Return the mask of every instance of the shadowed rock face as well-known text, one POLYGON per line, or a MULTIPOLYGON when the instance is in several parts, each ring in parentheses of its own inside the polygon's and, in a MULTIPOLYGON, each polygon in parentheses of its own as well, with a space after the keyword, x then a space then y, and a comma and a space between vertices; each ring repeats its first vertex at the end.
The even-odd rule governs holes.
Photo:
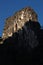
POLYGON ((18 31, 19 29, 23 29, 22 28, 26 22, 30 20, 36 22, 38 21, 37 15, 35 11, 31 8, 29 7, 25 7, 27 8, 24 8, 17 12, 12 16, 7 18, 5 24, 5 25, 2 36, 3 40, 5 40, 7 38, 12 36, 13 34, 14 33, 18 31))
POLYGON ((43 30, 40 29, 40 24, 37 22, 30 21, 26 22, 22 28, 22 31, 20 28, 17 32, 13 33, 12 37, 7 37, 9 38, 5 39, 2 45, 0 45, 0 65, 5 64, 15 64, 16 62, 16 65, 21 63, 22 64, 27 64, 28 62, 28 65, 40 65, 38 64, 43 63, 43 30), (26 63, 26 61, 27 61, 27 62, 26 63))
POLYGON ((38 46, 39 42, 38 37, 38 35, 40 31, 40 24, 38 22, 28 21, 27 21, 22 28, 22 31, 20 28, 17 32, 13 33, 13 34, 11 38, 10 37, 5 40, 4 44, 9 44, 7 45, 12 44, 14 44, 15 47, 14 48, 16 47, 17 48, 21 48, 22 46, 25 50, 25 47, 29 52, 29 49, 33 48, 32 49, 38 46), (16 45, 17 46, 15 46, 15 45, 16 45))

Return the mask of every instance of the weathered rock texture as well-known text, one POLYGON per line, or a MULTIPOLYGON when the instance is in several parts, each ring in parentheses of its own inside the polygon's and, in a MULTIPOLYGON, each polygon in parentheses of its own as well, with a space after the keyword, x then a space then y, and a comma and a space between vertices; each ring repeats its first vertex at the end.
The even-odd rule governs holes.
POLYGON ((35 11, 31 8, 29 7, 25 7, 27 8, 24 8, 17 12, 12 16, 7 18, 5 22, 5 24, 2 36, 3 40, 11 36, 12 36, 12 34, 16 32, 20 29, 22 29, 22 28, 27 21, 31 20, 32 21, 36 21, 34 22, 38 21, 37 15, 35 11))

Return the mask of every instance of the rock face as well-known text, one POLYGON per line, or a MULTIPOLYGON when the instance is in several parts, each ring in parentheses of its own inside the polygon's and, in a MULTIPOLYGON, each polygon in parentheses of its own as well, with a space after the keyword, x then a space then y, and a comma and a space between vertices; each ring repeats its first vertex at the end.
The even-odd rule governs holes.
POLYGON ((43 29, 40 29, 41 26, 40 25, 38 21, 37 20, 37 14, 32 10, 34 9, 32 9, 28 7, 29 8, 25 8, 16 13, 12 16, 6 19, 6 21, 3 33, 2 38, 0 36, 0 42, 2 43, 3 42, 2 46, 1 44, 0 47, 0 65, 4 64, 5 65, 7 62, 7 65, 10 64, 14 64, 15 65, 20 64, 20 63, 25 65, 26 64, 28 63, 28 65, 38 65, 43 63, 43 56, 42 58, 43 52, 43 29))
MULTIPOLYGON (((25 7, 27 8, 24 8, 17 12, 12 16, 7 18, 5 22, 5 25, 2 36, 3 40, 5 40, 7 38, 12 36, 13 34, 14 33, 18 31, 19 29, 23 29, 22 28, 26 22, 30 20, 33 21, 37 22, 38 20, 36 12, 31 8, 29 7, 25 7)), ((25 28, 26 30, 26 27, 25 28)))
POLYGON ((39 42, 39 39, 38 41, 40 34, 39 35, 40 31, 40 24, 37 22, 31 21, 27 21, 22 28, 22 31, 20 28, 17 32, 13 33, 13 35, 12 36, 7 38, 8 39, 5 39, 3 43, 4 45, 8 45, 9 47, 10 44, 15 46, 13 47, 16 49, 18 48, 18 49, 22 47, 22 49, 27 49, 28 52, 38 46, 39 42), (15 48, 15 47, 16 47, 17 48, 15 48))

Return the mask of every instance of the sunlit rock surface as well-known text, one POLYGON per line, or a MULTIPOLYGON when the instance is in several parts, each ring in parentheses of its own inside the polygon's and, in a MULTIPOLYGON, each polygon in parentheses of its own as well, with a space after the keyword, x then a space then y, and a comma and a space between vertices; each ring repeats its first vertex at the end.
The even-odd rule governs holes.
MULTIPOLYGON (((4 28, 2 36, 3 40, 5 40, 7 38, 12 36, 13 34, 14 33, 18 31, 19 29, 23 29, 22 28, 26 22, 30 20, 33 21, 37 22, 38 20, 36 12, 30 7, 28 7, 21 9, 21 10, 16 12, 13 16, 9 17, 6 19, 4 28)), ((25 28, 26 28, 26 27, 25 26, 25 28)))

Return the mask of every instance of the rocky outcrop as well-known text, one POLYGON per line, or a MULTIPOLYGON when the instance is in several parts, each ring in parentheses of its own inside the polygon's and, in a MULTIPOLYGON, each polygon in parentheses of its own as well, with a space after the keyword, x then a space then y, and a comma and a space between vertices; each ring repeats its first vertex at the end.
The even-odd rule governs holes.
POLYGON ((17 65, 17 64, 21 64, 21 63, 24 64, 24 65, 27 64, 27 65, 30 64, 30 65, 39 65, 40 64, 43 63, 43 57, 42 56, 43 56, 43 30, 42 29, 40 29, 40 24, 38 22, 29 21, 25 23, 24 26, 22 27, 22 30, 20 29, 17 32, 13 33, 13 35, 11 37, 9 37, 3 41, 3 44, 2 45, 0 45, 0 65, 2 65, 2 64, 14 64, 17 65), (25 28, 25 27, 27 27, 25 28), (29 63, 27 64, 27 63, 29 63))
POLYGON ((26 22, 30 20, 36 22, 38 21, 37 15, 35 11, 30 7, 25 7, 27 8, 24 8, 17 12, 12 16, 7 18, 5 22, 5 24, 2 36, 3 40, 5 40, 7 38, 12 36, 13 34, 14 33, 18 31, 19 29, 23 29, 22 28, 26 22))
POLYGON ((24 64, 28 65, 26 64, 33 65, 38 65, 43 63, 43 29, 41 29, 41 27, 38 21, 37 22, 38 18, 37 20, 37 14, 33 11, 34 10, 28 7, 27 8, 23 8, 23 9, 17 12, 12 16, 6 19, 5 25, 3 33, 2 38, 0 36, 0 44, 3 42, 2 46, 1 44, 0 47, 0 65, 4 64, 4 65, 8 64, 6 65, 11 64, 17 64, 15 65, 22 64, 26 65, 24 64))
POLYGON ((0 44, 1 44, 3 45, 0 45, 0 65, 5 64, 22 64, 20 63, 24 64, 28 64, 26 63, 33 65, 39 65, 41 63, 42 65, 43 61, 43 57, 42 59, 43 53, 43 29, 41 29, 40 23, 36 20, 39 20, 37 18, 37 14, 32 10, 34 9, 29 8, 25 8, 20 11, 16 13, 12 16, 6 19, 5 25, 3 33, 2 38, 0 36, 0 44), (26 14, 29 13, 31 14, 26 14), (30 18, 28 17, 31 16, 30 18), (32 13, 33 11, 33 15, 32 13), (24 14, 25 12, 25 16, 24 14), (21 16, 22 14, 22 18, 21 16), (2 43, 3 41, 3 44, 2 43))
POLYGON ((23 47, 26 48, 28 47, 26 46, 30 46, 27 48, 33 48, 37 47, 38 43, 39 45, 39 39, 38 41, 39 37, 38 39, 38 33, 40 35, 39 31, 40 33, 40 24, 37 22, 31 21, 27 21, 22 28, 22 31, 20 28, 17 32, 13 33, 12 37, 8 37, 6 40, 5 38, 4 45, 5 43, 10 44, 15 44, 15 43, 19 45, 17 45, 18 47, 16 48, 19 48, 19 46, 22 46, 23 43, 23 47), (13 41, 10 41, 11 40, 13 41), (16 40, 16 41, 15 42, 15 40, 16 40))

